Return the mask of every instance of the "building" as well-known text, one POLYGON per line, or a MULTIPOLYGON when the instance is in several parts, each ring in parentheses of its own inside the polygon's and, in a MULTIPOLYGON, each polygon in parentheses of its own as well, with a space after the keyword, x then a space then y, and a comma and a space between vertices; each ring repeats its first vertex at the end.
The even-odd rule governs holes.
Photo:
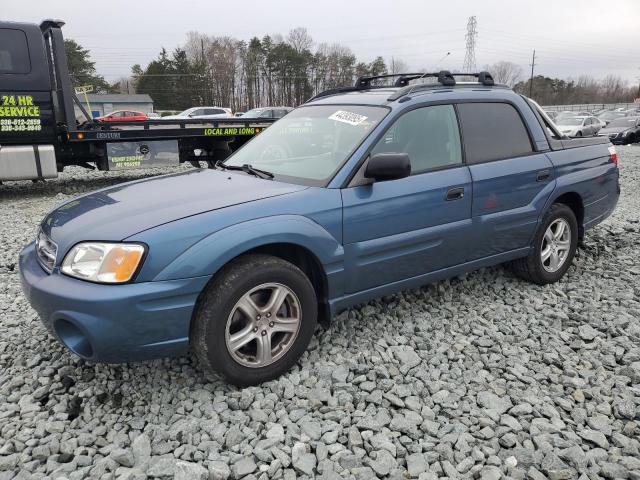
MULTIPOLYGON (((126 110, 139 111, 145 113, 153 112, 153 101, 148 94, 87 94, 85 99, 85 94, 79 94, 78 98, 85 109, 90 110, 94 118, 100 116, 119 110, 126 110), (87 101, 88 99, 89 107, 87 107, 87 101)), ((76 118, 82 117, 82 114, 76 104, 75 110, 76 118)))

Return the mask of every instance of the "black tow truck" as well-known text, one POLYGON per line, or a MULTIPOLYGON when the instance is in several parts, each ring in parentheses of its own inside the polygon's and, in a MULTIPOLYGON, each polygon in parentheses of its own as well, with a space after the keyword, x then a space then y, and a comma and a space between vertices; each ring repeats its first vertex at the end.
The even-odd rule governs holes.
POLYGON ((36 180, 53 178, 66 167, 72 165, 105 171, 173 165, 189 161, 195 166, 213 167, 216 161, 224 158, 271 124, 276 119, 265 119, 245 121, 239 118, 166 120, 158 119, 143 121, 119 122, 115 125, 92 119, 76 95, 69 76, 62 31, 63 21, 45 20, 39 25, 26 23, 0 22, 0 182, 8 180, 36 180), (82 120, 76 120, 75 105, 81 113, 82 120))

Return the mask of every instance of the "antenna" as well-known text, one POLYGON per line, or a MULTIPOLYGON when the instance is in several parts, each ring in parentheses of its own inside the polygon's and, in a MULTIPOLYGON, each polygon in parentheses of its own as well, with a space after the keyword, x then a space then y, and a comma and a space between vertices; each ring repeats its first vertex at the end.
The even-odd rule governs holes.
POLYGON ((475 15, 468 18, 467 28, 467 32, 465 36, 466 46, 466 51, 462 71, 465 72, 475 72, 476 68, 476 64, 475 49, 477 33, 477 21, 475 15))

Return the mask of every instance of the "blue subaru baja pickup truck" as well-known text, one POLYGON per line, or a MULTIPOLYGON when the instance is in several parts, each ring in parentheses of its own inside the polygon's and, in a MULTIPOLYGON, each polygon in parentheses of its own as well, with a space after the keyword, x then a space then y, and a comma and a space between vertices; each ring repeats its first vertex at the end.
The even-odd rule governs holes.
POLYGON ((559 281, 569 268, 584 232, 612 213, 619 196, 618 158, 608 138, 567 139, 535 103, 496 83, 488 73, 463 74, 478 81, 456 82, 457 75, 445 71, 436 73, 389 75, 391 86, 380 86, 381 77, 360 77, 356 85, 323 92, 282 118, 215 167, 138 180, 83 195, 53 210, 43 220, 36 238, 19 255, 24 293, 49 330, 69 349, 86 360, 110 362, 133 361, 195 352, 204 369, 222 374, 230 382, 240 385, 258 384, 286 372, 305 351, 319 320, 328 320, 338 311, 373 298, 502 262, 511 262, 517 275, 541 285, 559 281))

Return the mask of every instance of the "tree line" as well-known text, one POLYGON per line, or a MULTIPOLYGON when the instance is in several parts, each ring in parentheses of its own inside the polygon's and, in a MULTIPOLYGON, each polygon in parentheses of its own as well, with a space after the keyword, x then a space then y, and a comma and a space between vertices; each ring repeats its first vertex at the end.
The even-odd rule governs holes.
MULTIPOLYGON (((146 66, 134 65, 130 75, 110 85, 96 71, 89 52, 72 40, 65 41, 73 84, 93 84, 97 92, 146 93, 152 97, 156 110, 180 110, 195 106, 214 105, 228 107, 235 111, 242 111, 261 106, 297 106, 320 91, 353 84, 358 76, 397 73, 407 70, 406 62, 392 57, 387 63, 381 56, 368 63, 358 59, 349 48, 339 44, 315 43, 305 28, 295 28, 285 36, 279 35, 256 37, 246 41, 226 36, 212 36, 196 32, 188 33, 187 42, 170 53, 162 47, 157 57, 146 66)), ((523 94, 530 95, 541 105, 587 103, 607 103, 630 102, 640 95, 640 89, 619 77, 610 75, 601 80, 585 75, 572 80, 536 75, 532 82, 524 76, 522 68, 512 62, 501 61, 482 68, 492 73, 496 82, 506 84, 523 94)))
POLYGON ((299 28, 291 31, 286 38, 275 36, 254 37, 247 42, 229 37, 210 36, 195 32, 190 33, 185 45, 175 49, 170 55, 164 48, 158 56, 143 69, 139 64, 133 67, 131 80, 137 93, 148 93, 153 99, 157 109, 181 109, 196 105, 215 105, 229 107, 233 110, 244 110, 267 105, 295 106, 300 104, 316 93, 328 89, 353 84, 357 76, 387 74, 388 68, 381 56, 368 63, 359 61, 349 48, 338 44, 320 44, 314 49, 314 42, 305 29, 299 28))

